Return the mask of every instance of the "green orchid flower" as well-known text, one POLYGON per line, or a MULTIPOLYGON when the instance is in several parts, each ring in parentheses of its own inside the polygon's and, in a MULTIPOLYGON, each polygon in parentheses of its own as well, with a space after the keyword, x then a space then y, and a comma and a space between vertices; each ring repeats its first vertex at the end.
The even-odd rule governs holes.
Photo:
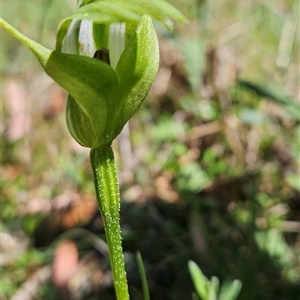
POLYGON ((156 19, 171 28, 170 17, 183 22, 186 21, 183 15, 172 6, 163 0, 132 0, 128 3, 122 0, 84 0, 78 3, 78 8, 73 15, 63 21, 58 29, 56 50, 51 50, 46 48, 26 37, 1 19, 2 25, 13 35, 25 44, 35 55, 48 75, 64 88, 69 93, 66 114, 67 124, 70 132, 77 142, 83 146, 93 148, 110 143, 119 134, 123 127, 141 105, 149 90, 158 70, 159 54, 157 37, 153 26, 152 19, 156 19))
POLYGON ((158 70, 158 41, 150 17, 145 15, 139 23, 113 23, 108 25, 96 24, 92 20, 72 21, 65 37, 57 47, 61 52, 85 55, 97 62, 97 74, 87 74, 88 77, 94 76, 93 80, 98 81, 101 91, 99 89, 92 100, 87 101, 86 96, 83 101, 70 92, 68 97, 66 114, 69 131, 78 143, 84 146, 93 148, 110 143, 120 132, 125 124, 140 106, 146 96, 158 70), (100 60, 93 58, 98 53, 100 60))
POLYGON ((78 9, 71 18, 65 20, 61 25, 58 34, 56 50, 62 52, 83 55, 90 57, 98 57, 102 62, 98 65, 99 76, 99 85, 103 85, 102 91, 106 90, 107 94, 98 93, 95 105, 87 105, 86 101, 81 101, 70 92, 68 97, 66 114, 69 131, 78 143, 84 146, 93 148, 110 143, 120 132, 126 123, 141 105, 149 90, 158 70, 159 56, 158 42, 149 12, 155 18, 163 22, 167 26, 171 26, 170 20, 161 11, 172 11, 167 14, 182 20, 182 15, 166 3, 160 1, 157 8, 148 2, 135 0, 128 3, 118 0, 106 1, 102 0, 82 1, 78 9))

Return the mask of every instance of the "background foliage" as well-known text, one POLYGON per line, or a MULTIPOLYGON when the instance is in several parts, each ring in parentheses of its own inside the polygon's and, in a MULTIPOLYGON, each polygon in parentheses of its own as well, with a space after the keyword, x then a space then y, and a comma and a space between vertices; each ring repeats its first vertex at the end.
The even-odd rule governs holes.
MULTIPOLYGON (((173 0, 173 4, 182 10, 191 21, 190 25, 178 25, 172 34, 156 23, 161 47, 161 67, 151 91, 143 106, 115 142, 120 177, 122 204, 121 214, 127 271, 132 299, 143 299, 142 286, 135 256, 137 251, 141 252, 147 274, 151 299, 196 299, 187 261, 194 260, 208 278, 216 275, 222 284, 228 280, 240 279, 243 285, 238 299, 296 299, 300 291, 300 208, 299 155, 300 151, 299 66, 299 3, 295 0, 253 0, 249 1, 173 0)), ((103 299, 114 299, 103 229, 95 201, 87 150, 80 147, 69 137, 64 120, 65 93, 44 74, 27 49, 4 32, 2 38, 3 112, 1 134, 2 141, 1 250, 2 260, 1 299, 96 299, 100 293, 103 299)), ((2 16, 17 28, 47 46, 54 48, 55 32, 60 20, 70 14, 76 1, 47 0, 13 1, 4 0, 2 4, 2 16)))

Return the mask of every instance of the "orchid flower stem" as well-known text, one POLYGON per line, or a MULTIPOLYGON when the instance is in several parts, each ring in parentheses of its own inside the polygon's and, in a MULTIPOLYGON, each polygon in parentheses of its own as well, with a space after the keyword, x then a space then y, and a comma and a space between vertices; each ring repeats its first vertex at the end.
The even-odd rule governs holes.
POLYGON ((124 258, 122 248, 120 222, 119 212, 120 210, 120 198, 116 167, 114 156, 111 144, 107 144, 91 150, 90 157, 92 167, 94 176, 94 181, 99 209, 103 219, 107 242, 109 249, 111 266, 112 270, 114 283, 117 297, 118 300, 129 300, 129 296, 126 275, 124 258))

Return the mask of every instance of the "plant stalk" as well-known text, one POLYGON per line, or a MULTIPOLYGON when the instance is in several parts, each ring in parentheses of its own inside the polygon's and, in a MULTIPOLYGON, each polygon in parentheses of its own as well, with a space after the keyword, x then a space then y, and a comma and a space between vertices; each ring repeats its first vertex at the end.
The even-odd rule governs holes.
POLYGON ((124 257, 122 249, 121 233, 119 212, 120 210, 120 196, 119 189, 116 166, 113 152, 111 144, 108 144, 91 150, 90 157, 92 167, 94 176, 94 181, 99 209, 103 220, 106 237, 109 250, 111 266, 116 293, 118 300, 129 300, 128 288, 125 267, 124 257))

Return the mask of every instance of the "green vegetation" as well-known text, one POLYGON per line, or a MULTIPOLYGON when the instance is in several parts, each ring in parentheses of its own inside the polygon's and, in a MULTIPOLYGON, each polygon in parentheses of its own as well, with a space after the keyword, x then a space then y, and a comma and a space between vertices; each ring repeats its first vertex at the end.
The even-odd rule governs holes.
MULTIPOLYGON (((176 25, 173 33, 156 23, 161 51, 161 64, 157 78, 148 97, 138 112, 114 143, 121 186, 121 223, 126 267, 131 299, 144 299, 146 276, 151 299, 164 300, 195 299, 201 297, 189 268, 189 261, 194 261, 196 269, 203 275, 203 282, 211 287, 220 286, 219 293, 232 289, 233 283, 241 282, 242 286, 236 299, 296 299, 300 290, 300 253, 299 249, 300 211, 299 155, 300 151, 299 100, 299 4, 296 0, 274 1, 220 1, 172 0, 172 4, 181 9, 192 22, 187 25, 176 25), (141 252, 142 261, 136 262, 136 252, 141 252), (146 271, 140 273, 141 265, 146 271)), ((88 152, 73 142, 67 131, 65 113, 66 94, 44 74, 29 51, 3 31, 2 36, 3 111, 2 130, 2 157, 1 252, 2 258, 1 299, 106 299, 115 299, 103 226, 97 209, 88 152), (64 274, 64 278, 58 278, 58 270, 73 270, 73 274, 64 274), (28 287, 31 286, 32 295, 28 298, 28 287)), ((55 48, 55 36, 60 20, 70 15, 76 3, 70 0, 26 1, 3 1, 2 7, 3 17, 22 32, 50 48, 55 48)))

